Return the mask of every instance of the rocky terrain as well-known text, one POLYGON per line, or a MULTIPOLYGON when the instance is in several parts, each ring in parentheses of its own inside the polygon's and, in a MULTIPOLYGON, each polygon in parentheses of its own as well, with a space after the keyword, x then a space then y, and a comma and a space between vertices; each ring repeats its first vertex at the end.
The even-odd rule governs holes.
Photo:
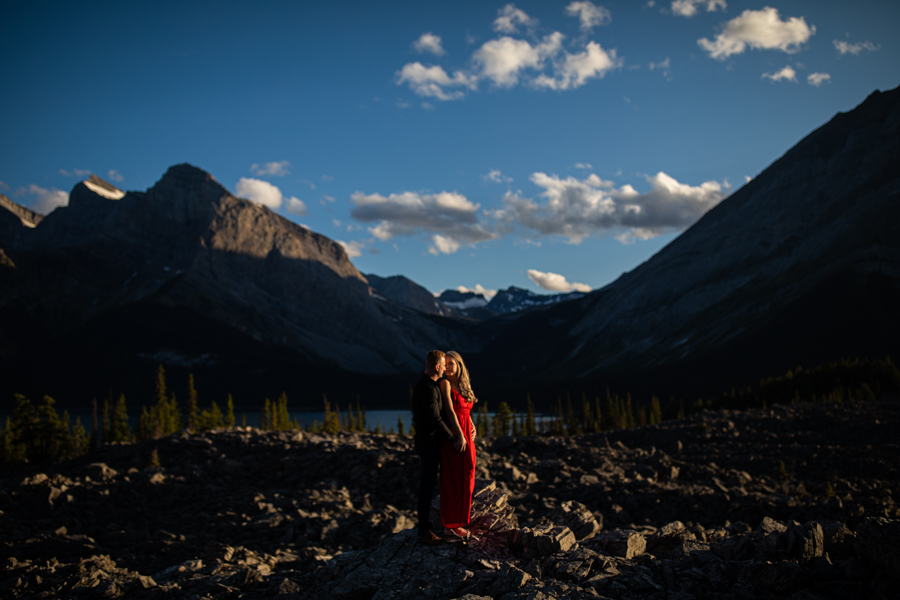
POLYGON ((352 433, 331 437, 240 428, 199 434, 182 433, 151 442, 104 447, 87 457, 62 464, 8 467, 0 475, 0 588, 8 598, 261 598, 280 595, 308 598, 529 598, 737 598, 894 598, 900 588, 900 513, 893 497, 900 492, 900 402, 881 401, 867 403, 801 404, 740 412, 705 412, 654 426, 570 438, 512 437, 478 439, 478 473, 471 538, 430 548, 418 545, 412 528, 417 462, 407 437, 352 433))

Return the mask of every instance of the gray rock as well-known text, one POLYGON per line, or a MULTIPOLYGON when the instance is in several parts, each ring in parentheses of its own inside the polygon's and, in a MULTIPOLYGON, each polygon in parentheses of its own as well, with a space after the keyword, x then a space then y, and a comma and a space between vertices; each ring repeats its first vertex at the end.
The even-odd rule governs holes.
POLYGON ((585 544, 592 547, 596 547, 611 555, 631 559, 644 553, 646 549, 646 540, 644 536, 636 531, 632 530, 614 530, 606 533, 602 533, 587 540, 585 540, 585 544))

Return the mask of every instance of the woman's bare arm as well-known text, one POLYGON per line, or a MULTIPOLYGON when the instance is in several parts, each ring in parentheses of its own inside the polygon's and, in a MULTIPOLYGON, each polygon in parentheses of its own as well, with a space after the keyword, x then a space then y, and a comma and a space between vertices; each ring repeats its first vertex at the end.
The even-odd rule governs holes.
POLYGON ((449 382, 445 380, 440 382, 440 388, 443 408, 448 422, 455 431, 457 436, 455 447, 458 451, 463 452, 467 446, 466 436, 462 432, 457 416, 453 407, 451 396, 451 387, 449 382))

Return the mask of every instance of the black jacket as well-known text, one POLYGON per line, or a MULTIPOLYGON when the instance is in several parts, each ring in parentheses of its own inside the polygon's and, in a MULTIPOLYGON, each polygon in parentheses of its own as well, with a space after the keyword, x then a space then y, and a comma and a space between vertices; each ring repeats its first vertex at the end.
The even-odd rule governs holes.
POLYGON ((427 446, 436 445, 442 440, 452 441, 456 438, 442 418, 440 389, 439 381, 435 381, 426 375, 423 375, 415 386, 412 397, 412 408, 415 431, 415 447, 418 454, 427 446))

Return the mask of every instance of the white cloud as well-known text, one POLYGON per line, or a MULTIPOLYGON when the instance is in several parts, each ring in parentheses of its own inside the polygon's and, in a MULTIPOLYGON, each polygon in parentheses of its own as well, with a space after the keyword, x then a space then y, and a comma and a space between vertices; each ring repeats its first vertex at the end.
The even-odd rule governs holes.
POLYGON ((582 163, 578 162, 573 166, 577 169, 581 169, 590 170, 594 167, 589 163, 582 163))
POLYGON ((491 169, 488 174, 484 176, 484 179, 490 181, 497 183, 507 183, 512 181, 512 178, 507 176, 503 175, 501 171, 496 169, 491 169))
POLYGON ((698 45, 709 53, 712 58, 723 60, 732 55, 742 53, 749 47, 755 49, 776 49, 788 53, 797 52, 800 48, 816 31, 815 26, 808 26, 803 17, 792 17, 783 22, 776 8, 766 7, 758 11, 746 10, 739 16, 727 22, 722 31, 714 41, 704 38, 698 39, 698 45))
POLYGON ((764 73, 760 78, 767 78, 774 82, 781 81, 797 81, 796 76, 796 71, 789 65, 787 65, 779 71, 771 73, 764 73))
POLYGON ((432 245, 429 249, 429 253, 436 255, 440 253, 447 254, 453 254, 459 249, 460 243, 454 239, 437 234, 432 236, 432 245))
POLYGON ((299 216, 307 215, 307 207, 305 203, 301 200, 295 197, 290 197, 286 202, 285 210, 289 213, 299 216))
POLYGON ((322 181, 327 182, 333 182, 335 178, 334 177, 327 174, 323 174, 321 177, 322 181))
POLYGON ((536 26, 538 21, 530 17, 523 11, 519 9, 512 3, 506 5, 498 11, 498 15, 493 24, 494 30, 503 33, 509 34, 518 32, 518 24, 530 28, 536 26))
POLYGON ((419 96, 436 98, 440 100, 451 100, 460 98, 466 93, 460 89, 449 91, 444 88, 465 88, 474 89, 477 85, 477 80, 457 70, 451 78, 442 67, 438 66, 427 67, 418 62, 406 64, 396 75, 398 85, 405 83, 419 96))
POLYGON ((503 198, 504 208, 490 212, 503 230, 509 231, 518 226, 542 235, 554 235, 567 238, 569 242, 577 244, 590 235, 619 232, 619 240, 626 241, 635 238, 649 239, 667 231, 677 231, 689 226, 724 198, 726 194, 721 184, 712 180, 695 187, 680 183, 663 172, 647 178, 652 187, 647 193, 638 193, 630 184, 616 188, 612 181, 605 181, 593 174, 582 181, 572 177, 564 179, 538 172, 531 176, 532 182, 545 190, 540 194, 547 201, 540 203, 513 193, 507 193, 503 198))
POLYGON ((621 59, 617 58, 615 48, 607 53, 598 43, 590 41, 583 53, 573 55, 566 52, 564 60, 556 65, 556 71, 553 78, 542 74, 535 81, 535 85, 557 90, 573 89, 584 85, 588 79, 604 77, 607 72, 620 67, 622 63, 621 59))
POLYGON ((592 291, 591 287, 582 283, 569 283, 563 275, 550 272, 543 272, 532 269, 527 270, 528 278, 543 289, 550 291, 561 292, 566 292, 577 291, 586 293, 592 291))
POLYGON ((119 183, 124 181, 124 177, 117 171, 112 169, 108 171, 107 176, 109 180, 115 182, 119 183))
POLYGON ((62 175, 68 177, 86 177, 91 174, 91 170, 81 169, 73 169, 71 172, 60 168, 59 173, 62 175))
POLYGON ((587 0, 572 1, 566 8, 566 14, 579 18, 581 30, 590 31, 596 26, 608 24, 611 20, 611 15, 609 10, 602 6, 596 5, 587 0))
POLYGON ((291 166, 290 162, 286 160, 282 161, 270 162, 260 165, 255 163, 251 165, 250 169, 254 174, 262 176, 264 175, 281 176, 287 175, 291 166))
POLYGON ((56 208, 60 206, 67 206, 69 201, 69 195, 64 191, 54 188, 48 189, 32 184, 27 188, 19 188, 16 195, 22 195, 26 194, 34 196, 34 200, 30 203, 33 210, 41 214, 48 214, 56 208))
POLYGON ((669 72, 671 62, 669 57, 666 57, 665 59, 656 63, 650 62, 648 66, 650 70, 661 70, 665 73, 669 72))
MULTIPOLYGON (((615 49, 606 51, 596 42, 578 38, 573 53, 563 50, 564 35, 556 30, 541 38, 521 39, 506 35, 487 41, 473 52, 466 67, 449 71, 438 65, 427 65, 417 61, 405 64, 395 75, 395 84, 406 85, 417 95, 446 101, 461 99, 471 91, 477 91, 481 82, 486 81, 499 88, 511 88, 522 83, 545 89, 565 90, 578 88, 593 78, 601 78, 609 71, 623 65, 615 49)), ((585 31, 597 25, 608 22, 609 14, 607 10, 586 0, 577 0, 568 4, 567 12, 579 18, 585 31)), ((535 26, 537 22, 512 4, 507 4, 499 13, 494 29, 505 34, 516 34, 520 25, 535 26)), ((425 47, 434 42, 425 34, 415 44, 425 47)), ((435 107, 429 102, 424 102, 421 106, 429 111, 435 107)), ((402 108, 409 106, 405 99, 396 103, 402 108)))
POLYGON ((413 43, 413 47, 420 53, 428 52, 440 56, 445 54, 445 51, 442 46, 442 41, 441 37, 430 32, 426 33, 423 33, 418 40, 413 43))
MULTIPOLYGON (((486 300, 490 301, 496 294, 498 290, 485 288, 480 284, 476 284, 475 288, 470 288, 461 285, 454 288, 461 293, 473 293, 482 295, 486 300)), ((441 294, 436 294, 437 297, 441 294)))
POLYGON ((269 207, 274 210, 280 208, 283 200, 282 193, 279 188, 268 182, 261 180, 249 178, 241 178, 236 185, 236 191, 238 196, 248 199, 258 204, 269 207))
POLYGON ((826 73, 817 72, 811 74, 807 76, 807 80, 808 84, 818 87, 822 85, 823 83, 830 82, 831 78, 830 74, 826 73))
POLYGON ((720 8, 724 11, 727 7, 726 0, 674 0, 671 4, 671 9, 674 14, 679 16, 690 17, 695 15, 698 11, 698 6, 705 7, 707 12, 714 12, 720 8))
POLYGON ((7 191, 10 189, 9 185, 2 181, 0 181, 0 191, 7 191))
POLYGON ((348 258, 353 258, 361 256, 361 250, 365 247, 363 243, 356 241, 345 242, 340 240, 336 240, 338 244, 342 246, 347 254, 348 258))
POLYGON ((461 194, 446 191, 434 194, 407 192, 386 196, 356 192, 351 197, 355 207, 351 212, 351 217, 360 222, 375 224, 368 229, 372 235, 383 241, 399 236, 409 236, 421 233, 431 233, 432 253, 453 253, 463 244, 471 244, 497 238, 496 234, 479 221, 477 214, 480 205, 474 204, 461 194))
POLYGON ((868 41, 851 44, 845 41, 837 40, 833 40, 833 44, 840 54, 843 55, 848 54, 857 55, 861 54, 864 50, 871 52, 877 51, 880 47, 868 41))
POLYGON ((479 78, 487 78, 499 87, 511 87, 519 83, 519 73, 526 68, 541 69, 546 59, 559 52, 564 36, 557 31, 547 36, 538 45, 532 46, 527 40, 519 40, 506 36, 484 43, 473 55, 473 60, 478 67, 479 78))

